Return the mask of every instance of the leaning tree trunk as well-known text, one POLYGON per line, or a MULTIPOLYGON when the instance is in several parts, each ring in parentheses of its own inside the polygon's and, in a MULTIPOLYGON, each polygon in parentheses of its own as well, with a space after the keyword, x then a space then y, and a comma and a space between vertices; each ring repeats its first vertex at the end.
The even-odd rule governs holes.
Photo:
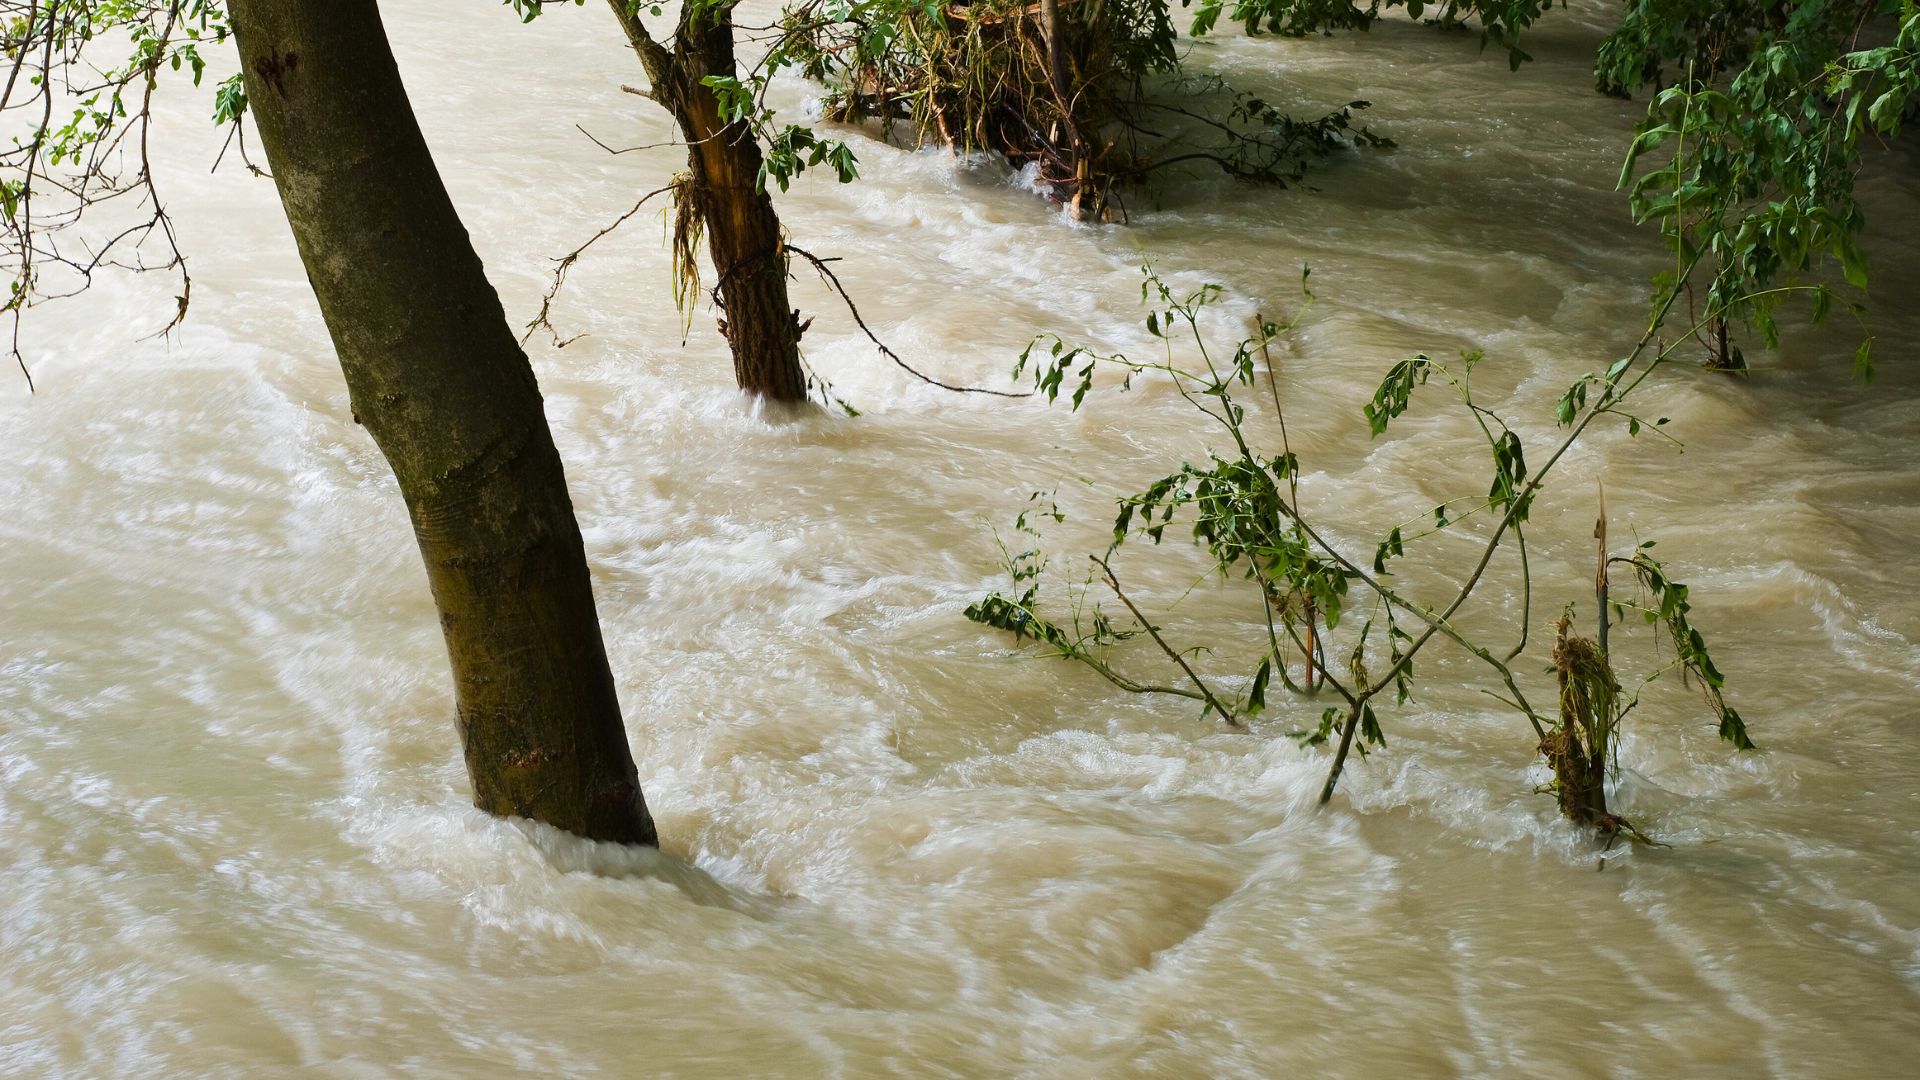
POLYGON ((525 816, 594 839, 653 844, 656 834, 639 788, 599 627, 582 542, 534 377, 432 161, 400 80, 374 0, 229 0, 249 98, 290 226, 341 363, 355 411, 392 466, 410 513, 452 664, 459 728, 477 806, 493 814, 525 816))
POLYGON ((693 201, 692 209, 705 228, 723 315, 720 325, 732 351, 737 384, 742 390, 776 400, 797 401, 806 398, 806 380, 799 358, 800 321, 787 296, 788 266, 780 222, 759 177, 763 159, 753 133, 745 123, 723 124, 717 99, 701 79, 710 76, 736 76, 730 8, 683 9, 671 51, 651 39, 625 0, 608 0, 649 76, 653 98, 672 113, 687 143, 691 183, 677 195, 693 201))

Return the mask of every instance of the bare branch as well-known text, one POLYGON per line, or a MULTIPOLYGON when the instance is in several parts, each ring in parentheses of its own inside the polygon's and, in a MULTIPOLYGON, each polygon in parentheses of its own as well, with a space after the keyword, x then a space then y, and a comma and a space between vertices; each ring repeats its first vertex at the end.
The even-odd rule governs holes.
POLYGON ((644 194, 634 205, 579 246, 556 260, 557 266, 550 286, 544 295, 539 312, 525 327, 520 343, 524 346, 535 330, 544 327, 552 337, 556 348, 562 348, 578 339, 580 335, 562 339, 550 322, 550 307, 564 283, 571 267, 583 253, 601 239, 615 231, 636 214, 651 198, 672 190, 672 184, 644 194))
POLYGON ((1207 705, 1211 708, 1230 726, 1240 728, 1244 726, 1230 711, 1225 708, 1182 656, 1171 648, 1141 611, 1123 591, 1108 563, 1099 556, 1090 554, 1088 558, 1100 567, 1110 588, 1128 609, 1155 643, 1180 667, 1199 690, 1207 705))
POLYGON ((905 371, 924 382, 953 392, 974 393, 1013 398, 1031 397, 1033 392, 1007 391, 984 388, 955 386, 930 377, 909 365, 879 339, 864 321, 852 299, 837 277, 827 265, 827 261, 793 245, 782 246, 786 252, 798 255, 809 261, 826 282, 830 284, 840 296, 860 329, 877 348, 884 355, 905 371))

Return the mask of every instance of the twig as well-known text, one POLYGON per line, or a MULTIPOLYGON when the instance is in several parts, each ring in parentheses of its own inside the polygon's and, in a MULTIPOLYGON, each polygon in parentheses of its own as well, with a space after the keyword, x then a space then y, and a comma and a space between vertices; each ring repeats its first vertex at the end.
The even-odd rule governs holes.
POLYGON ((840 281, 824 260, 791 244, 785 244, 782 250, 800 256, 809 261, 824 280, 828 282, 840 296, 860 329, 880 352, 905 371, 924 382, 953 392, 974 393, 1013 398, 1032 397, 1032 392, 1004 391, 987 388, 955 386, 930 377, 908 364, 877 337, 864 321, 852 299, 840 281))
POLYGON ((562 339, 550 322, 550 307, 564 283, 570 267, 593 244, 616 230, 632 217, 653 197, 672 190, 672 184, 646 193, 629 209, 611 223, 601 229, 580 246, 558 259, 552 283, 544 295, 539 312, 525 327, 520 343, 523 347, 535 330, 544 326, 552 337, 556 348, 563 348, 580 337, 562 339))
POLYGON ((1318 805, 1325 806, 1330 800, 1335 790, 1351 746, 1353 736, 1366 705, 1366 699, 1371 696, 1372 690, 1363 692, 1351 706, 1336 753, 1318 800, 1318 805))
POLYGON ((1610 625, 1609 606, 1609 589, 1607 529, 1607 516, 1603 482, 1599 487, 1599 514, 1595 527, 1594 535, 1597 541, 1596 597, 1599 611, 1597 645, 1602 657, 1607 656, 1610 625))
POLYGON ((588 139, 611 155, 618 155, 633 152, 680 145, 677 140, 628 147, 615 149, 589 132, 577 122, 574 126, 588 139))
POLYGON ((1222 705, 1185 659, 1170 647, 1140 610, 1123 591, 1108 563, 1099 556, 1090 554, 1088 558, 1100 567, 1110 588, 1140 623, 1145 631, 1166 654, 1176 662, 1200 691, 1207 705, 1215 711, 1232 727, 1239 728, 1245 726, 1222 705))
MULTIPOLYGON (((1260 333, 1260 348, 1269 378, 1269 387, 1281 435, 1283 452, 1291 456, 1291 446, 1278 388, 1278 373, 1270 349, 1271 338, 1266 333, 1267 322, 1263 313, 1256 313, 1255 317, 1260 333)), ((1310 693, 1316 691, 1316 661, 1319 648, 1317 633, 1317 611, 1313 599, 1309 596, 1304 603, 1307 633, 1306 640, 1302 647, 1304 655, 1304 689, 1310 693)), ((1289 507, 1295 520, 1299 520, 1297 469, 1290 465, 1288 469, 1289 507)), ((1324 661, 1319 666, 1324 669, 1324 661)))

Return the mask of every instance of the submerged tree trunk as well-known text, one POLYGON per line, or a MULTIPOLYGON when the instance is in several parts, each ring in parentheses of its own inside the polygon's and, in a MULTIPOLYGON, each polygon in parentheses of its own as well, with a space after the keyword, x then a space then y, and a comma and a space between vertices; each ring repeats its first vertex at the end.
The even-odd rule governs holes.
POLYGON ((763 158, 752 131, 742 122, 723 124, 718 100, 702 78, 736 75, 731 9, 683 10, 671 51, 651 38, 625 0, 608 0, 646 70, 654 99, 672 113, 688 145, 691 182, 677 197, 691 199, 693 211, 706 232, 723 317, 720 324, 733 355, 737 383, 743 391, 785 402, 806 398, 806 380, 799 358, 800 320, 787 295, 788 267, 780 221, 759 177, 763 158))
POLYGON ((639 787, 596 614, 583 547, 536 382, 428 152, 398 74, 374 0, 230 0, 250 102, 287 217, 342 366, 355 412, 392 466, 411 516, 451 660, 460 732, 476 804, 490 813, 532 818, 593 839, 652 844, 656 834, 639 787))

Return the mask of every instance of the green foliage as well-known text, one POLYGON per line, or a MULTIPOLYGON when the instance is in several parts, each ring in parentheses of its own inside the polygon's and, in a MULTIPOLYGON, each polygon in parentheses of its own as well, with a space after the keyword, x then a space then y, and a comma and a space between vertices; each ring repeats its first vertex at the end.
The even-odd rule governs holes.
POLYGON ((1432 362, 1423 354, 1396 363, 1388 372, 1368 404, 1363 407, 1363 413, 1368 421, 1372 435, 1378 437, 1386 432, 1389 422, 1407 410, 1414 387, 1425 383, 1433 367, 1432 362))
MULTIPOLYGON (((224 43, 231 33, 223 6, 216 0, 51 0, 34 5, 4 28, 8 52, 28 73, 26 84, 46 93, 64 92, 78 100, 65 120, 41 119, 28 140, 15 139, 15 152, 5 155, 8 167, 15 167, 22 147, 43 155, 48 166, 81 164, 99 151, 112 149, 120 124, 129 118, 128 96, 145 90, 160 70, 186 71, 195 85, 200 85, 206 66, 199 46, 224 43), (93 40, 117 35, 126 38, 127 57, 120 65, 97 69, 80 55, 93 40)), ((8 111, 21 107, 10 95, 3 105, 8 111)), ((145 103, 135 102, 143 114, 145 103)))
POLYGON ((716 95, 721 119, 730 124, 744 123, 761 135, 764 144, 762 165, 755 184, 764 191, 768 179, 774 180, 782 191, 788 190, 791 180, 811 166, 828 165, 841 183, 849 183, 858 177, 857 158, 844 141, 820 139, 811 128, 796 124, 775 125, 773 112, 761 104, 760 96, 764 91, 764 79, 749 85, 732 76, 707 76, 700 81, 716 95))
POLYGON ((1610 95, 1626 97, 1641 86, 1662 84, 1677 76, 1709 81, 1747 62, 1759 33, 1776 33, 1793 7, 1763 0, 1627 0, 1621 24, 1599 47, 1595 70, 1598 89, 1610 95))
MULTIPOLYGON (((1691 63, 1680 80, 1655 95, 1627 156, 1620 178, 1637 219, 1657 225, 1679 264, 1704 256, 1706 308, 1754 327, 1769 347, 1778 343, 1777 307, 1793 291, 1809 294, 1815 322, 1829 314, 1833 298, 1825 283, 1802 284, 1826 262, 1836 263, 1847 285, 1864 292, 1868 283, 1867 263, 1859 242, 1865 219, 1853 192, 1865 141, 1894 139, 1920 99, 1920 8, 1912 0, 1810 0, 1787 11, 1777 7, 1711 9, 1645 4, 1632 8, 1628 24, 1601 51, 1601 85, 1621 90, 1658 76, 1667 62, 1682 58, 1691 63), (1875 18, 1898 21, 1889 45, 1846 51, 1875 18)), ((1660 279, 1661 296, 1692 289, 1692 275, 1670 272, 1660 279)), ((1740 366, 1737 351, 1710 341, 1721 366, 1740 366)), ((1871 375, 1870 352, 1864 345, 1856 355, 1856 375, 1871 375)))
POLYGON ((1676 656, 1671 669, 1663 669, 1648 678, 1649 682, 1667 670, 1676 669, 1699 686, 1707 702, 1720 721, 1719 735, 1739 749, 1754 748, 1741 717, 1723 698, 1725 680, 1713 662, 1702 634, 1690 621, 1689 587, 1668 578, 1664 567, 1647 552, 1654 544, 1644 541, 1631 557, 1609 560, 1631 566, 1647 598, 1639 604, 1614 604, 1613 614, 1623 619, 1629 607, 1640 612, 1647 624, 1663 628, 1676 656))
POLYGON ((247 97, 242 76, 237 72, 221 82, 215 91, 213 121, 219 125, 236 124, 247 109, 247 97))
MULTIPOLYGON (((1695 329, 1713 367, 1745 368, 1745 358, 1729 337, 1728 322, 1751 326, 1769 347, 1778 344, 1777 308, 1788 295, 1806 293, 1817 323, 1832 309, 1832 289, 1814 277, 1830 262, 1850 288, 1865 291, 1868 270, 1859 239, 1865 221, 1853 191, 1865 143, 1895 138, 1920 101, 1914 0, 1799 0, 1786 4, 1749 0, 1626 0, 1619 27, 1599 48, 1594 69, 1600 90, 1621 97, 1650 85, 1656 91, 1620 176, 1637 219, 1657 225, 1680 265, 1704 255, 1701 279, 1671 270, 1657 278, 1656 308, 1672 295, 1685 295, 1691 310, 1716 312, 1695 329)), ((1242 23, 1250 33, 1306 34, 1365 29, 1392 8, 1445 27, 1476 22, 1484 45, 1504 47, 1514 68, 1527 59, 1518 36, 1551 8, 1551 0, 1474 0, 1437 4, 1413 0, 1385 0, 1360 7, 1346 0, 1182 0, 1193 8, 1190 33, 1210 33, 1223 17, 1242 23)), ((1855 375, 1871 375, 1871 343, 1863 343, 1855 354, 1855 375)))

